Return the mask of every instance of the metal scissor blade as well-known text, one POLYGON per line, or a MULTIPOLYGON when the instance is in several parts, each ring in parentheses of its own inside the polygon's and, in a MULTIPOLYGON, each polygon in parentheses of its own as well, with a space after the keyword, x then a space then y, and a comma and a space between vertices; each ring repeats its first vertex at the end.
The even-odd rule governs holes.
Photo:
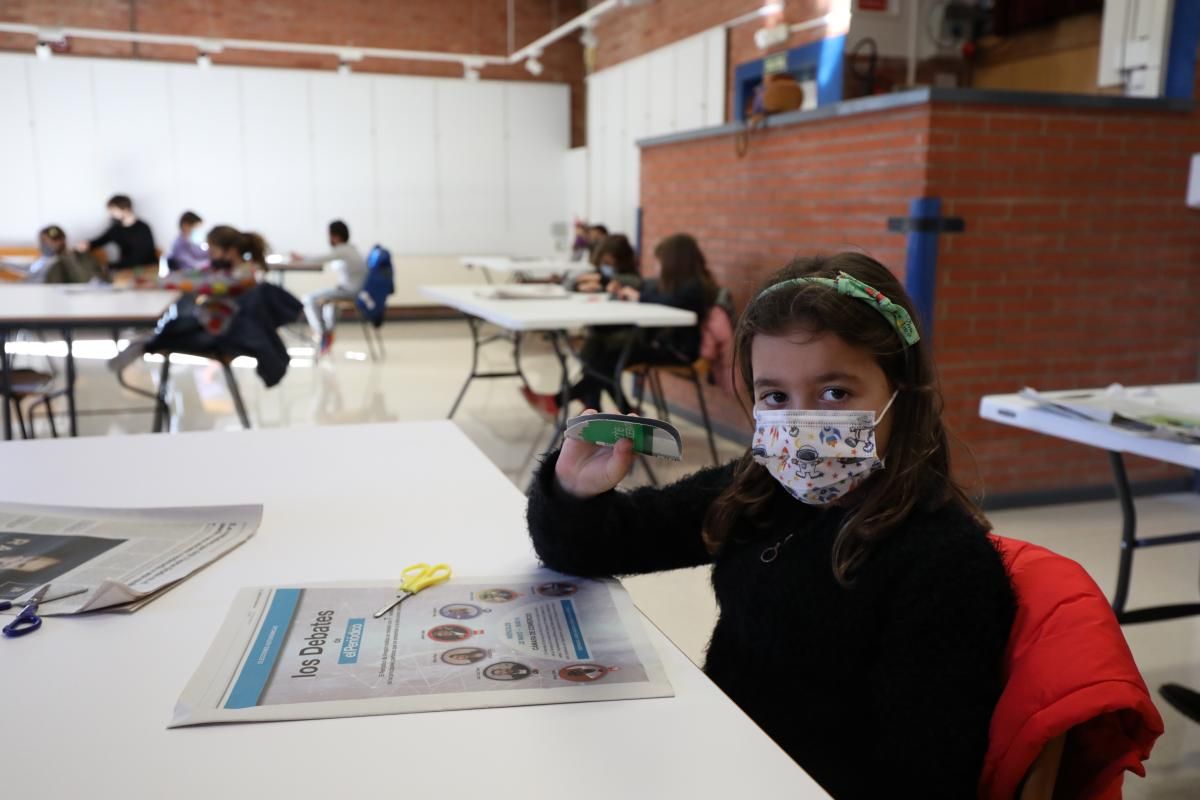
POLYGON ((413 594, 409 592, 402 592, 397 594, 395 598, 390 603, 374 613, 373 618, 380 618, 388 613, 413 594))

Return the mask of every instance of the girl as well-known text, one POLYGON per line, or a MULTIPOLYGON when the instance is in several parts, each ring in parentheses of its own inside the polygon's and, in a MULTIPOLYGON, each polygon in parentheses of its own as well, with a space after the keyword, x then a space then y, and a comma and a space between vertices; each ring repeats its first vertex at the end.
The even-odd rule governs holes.
POLYGON ((209 265, 212 270, 229 271, 244 269, 258 270, 266 268, 266 243, 260 235, 250 232, 242 232, 228 225, 218 225, 210 230, 207 237, 209 265))
POLYGON ((584 273, 575 278, 568 278, 568 289, 581 292, 599 292, 604 290, 615 282, 621 286, 641 287, 642 281, 635 251, 625 234, 613 234, 606 237, 598 246, 595 253, 595 261, 596 271, 584 273))
POLYGON ((738 462, 697 472, 669 487, 614 491, 633 463, 631 442, 607 449, 572 440, 546 459, 530 491, 528 518, 534 546, 546 566, 583 577, 643 573, 709 564, 721 613, 707 650, 706 674, 836 798, 974 798, 993 708, 1003 686, 1002 661, 1015 609, 1014 593, 982 513, 950 477, 948 444, 932 362, 913 322, 912 304, 888 269, 865 255, 845 253, 795 262, 772 278, 740 318, 734 346, 741 379, 754 401, 756 429, 752 447, 738 462))
MULTIPOLYGON (((694 237, 680 233, 664 238, 655 248, 654 254, 659 263, 659 278, 636 285, 613 279, 607 288, 611 295, 622 301, 656 303, 693 311, 697 316, 697 326, 668 329, 660 332, 635 329, 594 329, 580 352, 585 374, 570 389, 569 398, 582 401, 585 407, 599 408, 602 391, 607 391, 624 414, 630 410, 622 392, 616 391, 616 373, 620 359, 628 346, 625 364, 690 364, 699 357, 702 322, 716 301, 718 288, 708 269, 705 257, 694 237)), ((551 411, 557 412, 558 395, 546 395, 551 411)))

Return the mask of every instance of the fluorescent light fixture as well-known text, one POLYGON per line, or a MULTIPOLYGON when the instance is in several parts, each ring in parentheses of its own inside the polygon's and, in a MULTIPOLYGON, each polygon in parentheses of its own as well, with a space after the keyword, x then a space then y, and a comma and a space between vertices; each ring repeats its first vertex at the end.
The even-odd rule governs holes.
POLYGON ((268 265, 284 263, 286 257, 282 254, 275 253, 267 255, 265 260, 268 265))
POLYGON ((52 57, 53 53, 52 49, 49 43, 40 40, 35 47, 35 53, 37 58, 44 61, 48 60, 52 57))
POLYGON ((197 55, 196 62, 197 66, 201 69, 209 69, 212 65, 211 58, 208 53, 202 51, 197 55))

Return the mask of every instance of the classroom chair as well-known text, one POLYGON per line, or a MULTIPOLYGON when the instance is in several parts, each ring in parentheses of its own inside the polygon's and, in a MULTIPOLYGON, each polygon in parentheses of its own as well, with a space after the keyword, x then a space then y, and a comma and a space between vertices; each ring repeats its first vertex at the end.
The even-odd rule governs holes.
POLYGON ((363 331, 370 357, 372 361, 380 361, 387 357, 381 330, 382 325, 375 327, 364 312, 353 299, 337 301, 338 314, 341 318, 343 310, 350 309, 356 314, 362 326, 363 331))
POLYGON ((733 327, 736 317, 730 292, 722 287, 714 304, 701 324, 701 356, 691 363, 669 364, 634 364, 627 366, 626 371, 634 375, 634 393, 637 412, 642 413, 645 389, 648 383, 660 417, 669 422, 669 412, 661 378, 664 373, 689 382, 695 387, 699 409, 706 432, 713 465, 720 463, 704 390, 704 383, 717 385, 732 393, 729 365, 732 358, 733 327))
POLYGON ((155 404, 152 431, 156 433, 170 430, 171 411, 166 399, 169 383, 172 354, 193 355, 221 363, 227 387, 232 399, 242 427, 247 430, 252 427, 231 365, 235 356, 220 356, 209 353, 188 353, 158 349, 146 349, 143 341, 135 341, 108 363, 119 383, 127 391, 152 399, 155 404), (158 355, 163 358, 157 390, 152 393, 131 384, 125 379, 124 372, 130 365, 141 360, 145 353, 158 355))
POLYGON ((1042 547, 992 534, 992 540, 1003 557, 1017 597, 1018 606, 1004 661, 1005 684, 990 723, 988 746, 977 795, 984 800, 1114 800, 1120 797, 1125 769, 1144 776, 1143 765, 1164 725, 1135 663, 1108 600, 1081 566, 1042 547))
POLYGON ((51 373, 46 373, 31 369, 11 369, 10 374, 10 391, 6 400, 11 406, 23 439, 36 438, 35 422, 37 408, 43 407, 52 436, 57 438, 58 434, 51 404, 53 399, 65 395, 65 389, 52 389, 56 377, 51 373), (31 397, 33 401, 26 412, 22 404, 31 397))

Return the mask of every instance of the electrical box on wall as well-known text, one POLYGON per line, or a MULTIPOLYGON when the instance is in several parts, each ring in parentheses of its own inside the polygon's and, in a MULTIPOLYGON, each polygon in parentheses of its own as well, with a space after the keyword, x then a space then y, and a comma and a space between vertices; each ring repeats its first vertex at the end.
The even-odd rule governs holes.
POLYGON ((1186 203, 1189 208, 1200 209, 1200 153, 1192 154, 1190 165, 1186 198, 1186 203))

